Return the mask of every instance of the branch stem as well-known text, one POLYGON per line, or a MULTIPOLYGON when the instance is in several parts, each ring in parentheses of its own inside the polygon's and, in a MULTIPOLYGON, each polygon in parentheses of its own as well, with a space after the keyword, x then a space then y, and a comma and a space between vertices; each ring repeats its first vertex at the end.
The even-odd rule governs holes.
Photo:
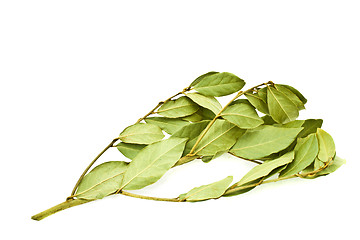
POLYGON ((31 217, 31 219, 39 221, 51 215, 63 210, 79 205, 89 202, 94 201, 92 200, 74 199, 70 199, 63 202, 61 203, 44 211, 37 214, 31 217))
POLYGON ((117 138, 115 138, 97 155, 93 161, 89 164, 80 177, 74 187, 72 191, 71 196, 67 198, 68 200, 73 198, 72 197, 75 193, 81 181, 85 175, 94 164, 102 155, 104 153, 110 148, 113 147, 114 143, 119 139, 117 138))

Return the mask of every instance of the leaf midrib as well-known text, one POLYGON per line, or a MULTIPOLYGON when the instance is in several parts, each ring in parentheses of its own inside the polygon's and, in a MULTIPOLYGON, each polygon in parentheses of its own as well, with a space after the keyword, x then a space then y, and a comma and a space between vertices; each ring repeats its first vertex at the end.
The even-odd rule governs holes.
POLYGON ((276 98, 274 93, 272 91, 270 87, 268 88, 273 97, 276 101, 285 114, 289 120, 291 120, 290 116, 288 114, 280 103, 278 99, 276 98))
POLYGON ((175 148, 182 143, 184 142, 182 142, 177 144, 176 145, 154 159, 149 165, 139 172, 132 177, 127 183, 123 184, 120 188, 120 190, 124 188, 125 187, 138 176, 141 174, 150 167, 154 165, 161 157, 169 152, 175 148))
POLYGON ((235 127, 236 127, 235 124, 234 126, 230 128, 221 134, 219 135, 207 144, 194 153, 196 155, 198 153, 210 144, 219 138, 224 135, 235 127))
POLYGON ((278 141, 278 140, 288 138, 285 136, 281 136, 275 139, 273 139, 269 141, 261 143, 254 145, 244 147, 235 149, 231 149, 234 151, 237 151, 242 150, 248 148, 256 147, 267 144, 278 141))

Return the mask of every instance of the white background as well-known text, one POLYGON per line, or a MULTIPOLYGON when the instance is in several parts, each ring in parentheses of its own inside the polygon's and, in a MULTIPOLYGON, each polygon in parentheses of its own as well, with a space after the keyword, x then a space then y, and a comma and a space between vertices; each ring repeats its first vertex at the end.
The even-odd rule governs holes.
MULTIPOLYGON (((5 239, 131 239, 261 239, 336 239, 358 239, 359 191, 358 126, 360 64, 359 7, 356 1, 98 1, 14 1, 0 2, 0 80, 1 212, 1 235, 11 235, 5 239), (347 164, 333 174, 313 180, 294 179, 262 186, 244 195, 198 203, 174 203, 149 201, 120 196, 114 196, 63 211, 38 222, 29 219, 32 215, 65 200, 83 169, 103 148, 127 126, 133 123, 160 101, 183 89, 196 77, 209 71, 229 71, 246 80, 246 88, 269 80, 294 86, 308 98, 307 110, 301 112, 300 119, 324 118, 323 128, 335 138, 338 155, 347 160, 347 164)), ((170 171, 157 183, 144 189, 141 193, 153 196, 174 197, 196 186, 216 181, 232 174, 237 181, 253 164, 229 157, 222 157, 208 164, 197 161, 170 171)), ((99 162, 124 159, 115 149, 111 149, 99 162)))

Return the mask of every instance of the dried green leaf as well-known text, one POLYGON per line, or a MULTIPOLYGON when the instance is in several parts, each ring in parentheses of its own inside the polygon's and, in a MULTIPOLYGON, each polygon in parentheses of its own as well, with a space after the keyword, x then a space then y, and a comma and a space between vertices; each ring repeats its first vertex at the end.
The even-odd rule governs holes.
POLYGON ((332 163, 327 167, 323 170, 321 172, 317 173, 317 176, 326 175, 334 172, 344 164, 347 162, 343 159, 337 156, 336 155, 332 163))
POLYGON ((244 184, 240 186, 239 186, 236 184, 233 185, 227 189, 223 195, 223 197, 229 197, 234 196, 248 192, 253 189, 254 189, 258 184, 259 186, 264 179, 265 178, 261 178, 244 184), (240 190, 228 192, 228 190, 235 190, 233 189, 238 187, 242 187, 241 188, 240 190))
POLYGON ((207 163, 217 158, 226 153, 228 152, 226 151, 220 151, 214 154, 215 155, 208 156, 204 156, 200 159, 205 163, 207 163))
POLYGON ((197 84, 198 83, 204 78, 212 75, 215 74, 219 73, 220 72, 212 71, 207 73, 206 73, 200 76, 193 81, 190 85, 190 87, 191 87, 197 84))
POLYGON ((106 162, 99 165, 89 172, 82 180, 79 185, 75 196, 78 198, 91 200, 96 199, 100 199, 116 191, 118 188, 123 178, 123 175, 127 168, 128 163, 120 161, 109 161, 111 162, 106 162))
POLYGON ((198 111, 198 112, 201 116, 202 114, 203 120, 211 120, 215 118, 215 114, 210 110, 206 108, 202 107, 200 107, 198 111))
POLYGON ((151 124, 139 123, 134 124, 128 127, 121 133, 120 132, 119 138, 120 140, 126 143, 145 144, 150 144, 159 141, 164 138, 164 135, 162 131, 158 126, 151 124))
MULTIPOLYGON (((259 111, 265 114, 269 114, 269 112, 267 104, 267 98, 264 99, 261 94, 257 93, 246 93, 244 94, 251 104, 259 111)), ((265 96, 266 98, 266 95, 265 96)))
POLYGON ((190 201, 188 202, 200 201, 217 198, 221 197, 232 181, 234 177, 230 176, 229 176, 224 179, 207 185, 203 185, 199 187, 194 188, 187 193, 179 195, 179 200, 181 201, 190 201))
POLYGON ((184 156, 189 153, 201 133, 206 127, 210 122, 211 121, 206 120, 204 121, 193 123, 190 124, 185 126, 173 134, 173 137, 186 138, 188 138, 185 149, 183 155, 184 156))
POLYGON ((205 119, 204 118, 201 114, 200 109, 199 107, 199 110, 193 114, 190 115, 182 118, 180 119, 190 122, 199 122, 205 119))
POLYGON ((195 150, 195 154, 205 156, 210 156, 215 155, 217 152, 229 150, 235 143, 238 137, 240 137, 246 130, 240 129, 233 124, 225 120, 217 119, 212 126, 200 141, 195 150))
POLYGON ((304 104, 308 103, 307 102, 307 100, 298 90, 291 86, 282 84, 277 84, 279 85, 287 88, 293 92, 302 102, 304 104))
POLYGON ((144 187, 154 183, 158 180, 181 158, 187 139, 185 138, 179 138, 171 137, 171 138, 152 144, 148 146, 141 150, 135 158, 129 164, 120 187, 120 189, 124 189, 131 190, 140 189, 144 187))
POLYGON ((298 128, 303 126, 305 122, 305 120, 296 120, 289 122, 285 124, 279 124, 279 126, 287 128, 298 128))
POLYGON ((260 127, 246 131, 246 133, 238 139, 235 145, 231 148, 230 152, 237 156, 242 157, 248 159, 257 159, 265 157, 273 153, 279 152, 289 146, 295 139, 298 134, 303 128, 288 128, 276 127, 268 125, 262 125, 260 127))
POLYGON ((147 145, 143 144, 136 144, 120 142, 120 143, 116 145, 117 149, 126 157, 132 160, 133 159, 134 159, 137 154, 147 145))
POLYGON ((206 96, 199 93, 186 93, 186 96, 199 105, 210 110, 215 114, 217 114, 222 108, 221 104, 219 103, 215 97, 210 96, 206 96))
POLYGON ((216 97, 228 95, 238 91, 242 89, 246 82, 233 74, 225 72, 221 72, 223 73, 217 73, 210 75, 204 77, 194 85, 193 86, 195 90, 204 95, 211 96, 216 96, 216 97))
POLYGON ((335 155, 335 144, 331 135, 326 132, 320 128, 318 128, 316 134, 316 136, 318 140, 319 146, 318 159, 324 163, 325 163, 331 160, 335 155))
POLYGON ((299 115, 299 111, 297 107, 286 95, 279 91, 275 88, 271 86, 267 86, 267 99, 268 107, 270 115, 275 121, 279 123, 284 123, 282 124, 295 120, 299 115))
POLYGON ((192 101, 192 100, 185 96, 183 96, 179 98, 174 100, 171 100, 165 103, 160 107, 156 113, 165 117, 172 118, 176 118, 188 116, 195 113, 199 108, 199 106, 192 101))
POLYGON ((324 169, 323 170, 312 175, 307 175, 310 174, 312 172, 317 170, 321 168, 319 167, 322 163, 324 166, 324 163, 317 158, 315 159, 314 163, 310 165, 300 173, 305 176, 305 178, 311 179, 327 175, 334 172, 344 164, 346 163, 346 161, 337 156, 335 156, 333 161, 331 162, 329 166, 328 166, 324 169), (315 164, 317 160, 318 164, 316 167, 315 164))
POLYGON ((237 104, 231 105, 226 108, 222 113, 221 116, 228 121, 243 129, 248 129, 255 128, 264 123, 264 122, 257 114, 254 108, 250 105, 243 103, 239 103, 237 104))
POLYGON ((275 88, 281 92, 286 96, 297 106, 298 110, 302 110, 305 109, 304 103, 300 100, 296 94, 292 92, 289 88, 282 85, 276 84, 275 83, 275 88))
POLYGON ((307 136, 312 133, 316 133, 318 128, 321 128, 323 121, 322 119, 307 119, 302 126, 304 129, 300 132, 298 136, 299 138, 303 138, 307 136))
POLYGON ((317 170, 324 167, 325 165, 325 163, 321 161, 317 156, 314 161, 314 170, 317 170))
POLYGON ((266 115, 265 115, 261 117, 263 119, 264 123, 264 125, 273 125, 278 124, 278 123, 274 121, 271 117, 272 116, 266 115))
POLYGON ((318 153, 318 141, 315 134, 311 134, 304 138, 298 139, 297 143, 295 147, 295 156, 294 161, 287 165, 287 167, 280 173, 280 177, 285 177, 290 176, 296 174, 300 172, 310 165, 315 159, 318 153))
POLYGON ((256 166, 249 171, 237 184, 238 185, 242 185, 263 177, 267 176, 269 174, 275 169, 279 167, 287 164, 294 160, 294 151, 291 151, 276 159, 267 161, 261 164, 256 166))
POLYGON ((183 127, 189 124, 188 122, 180 119, 169 118, 161 117, 147 117, 149 118, 145 118, 146 123, 148 123, 156 125, 169 134, 173 134, 174 133, 183 127))

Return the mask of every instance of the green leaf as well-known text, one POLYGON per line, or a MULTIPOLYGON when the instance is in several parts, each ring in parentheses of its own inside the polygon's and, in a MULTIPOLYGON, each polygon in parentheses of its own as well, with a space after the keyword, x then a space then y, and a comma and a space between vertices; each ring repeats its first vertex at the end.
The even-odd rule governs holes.
POLYGON ((80 183, 77 190, 76 195, 77 198, 91 200, 96 199, 100 199, 116 191, 118 188, 123 178, 123 175, 127 168, 128 163, 120 161, 109 161, 111 162, 106 162, 99 165, 92 170, 86 175, 84 177, 80 183))
POLYGON ((269 174, 275 169, 279 167, 287 164, 294 160, 294 151, 291 151, 276 159, 268 161, 256 166, 249 171, 237 184, 242 185, 263 177, 267 176, 269 174))
POLYGON ((316 135, 318 140, 319 145, 319 149, 318 156, 319 160, 320 160, 325 163, 331 160, 335 155, 335 144, 330 134, 319 128, 318 127, 316 135))
POLYGON ((270 117, 272 116, 266 115, 265 115, 261 117, 263 120, 265 125, 273 125, 278 124, 270 117))
POLYGON ((190 115, 182 118, 180 119, 190 122, 198 122, 204 120, 204 119, 200 111, 200 108, 198 111, 193 114, 190 115))
POLYGON ((187 193, 179 195, 179 200, 181 201, 187 201, 191 202, 196 201, 200 201, 217 198, 221 197, 232 181, 234 177, 230 176, 229 176, 224 179, 207 185, 203 185, 199 187, 194 188, 187 193))
POLYGON ((214 155, 218 152, 225 151, 231 148, 235 143, 238 137, 240 137, 246 130, 240 129, 233 124, 225 120, 217 119, 214 123, 209 129, 208 131, 201 140, 197 146, 195 150, 195 154, 205 156, 210 156, 214 155))
MULTIPOLYGON (((284 169, 285 169, 286 165, 282 165, 280 166, 275 168, 267 172, 265 175, 253 180, 249 181, 244 180, 243 179, 244 183, 236 183, 229 188, 228 190, 238 188, 238 190, 236 191, 228 192, 226 191, 224 195, 222 196, 228 197, 237 195, 245 193, 253 189, 258 186, 266 179, 280 172, 284 169)), ((290 161, 292 160, 294 156, 293 152, 289 152, 278 158, 282 158, 282 157, 286 158, 290 161)), ((273 161, 278 160, 276 159, 273 160, 264 162, 263 164, 259 165, 257 166, 261 166, 266 163, 269 163, 273 161)), ((258 174, 254 172, 257 176, 253 175, 255 176, 253 178, 264 174, 265 173, 261 174, 261 170, 258 174)), ((285 159, 282 160, 286 161, 285 159)))
POLYGON ((226 153, 228 152, 226 151, 220 151, 214 154, 215 155, 208 156, 204 156, 200 159, 205 163, 207 163, 217 158, 226 153))
POLYGON ((314 161, 314 170, 317 170, 323 167, 324 167, 325 163, 324 165, 324 161, 323 163, 317 156, 314 161))
POLYGON ((207 76, 204 77, 194 85, 193 86, 195 90, 204 95, 211 96, 216 96, 216 97, 228 95, 238 91, 242 89, 246 82, 233 74, 225 72, 221 72, 223 73, 217 73, 207 76))
POLYGON ((119 138, 120 140, 126 143, 145 144, 150 144, 159 141, 163 139, 164 135, 162 131, 158 126, 151 124, 139 123, 134 124, 128 127, 121 133, 120 132, 119 138))
POLYGON ((248 131, 244 135, 240 137, 230 151, 237 156, 242 157, 248 159, 258 159, 280 151, 284 149, 290 145, 295 139, 298 134, 303 128, 288 128, 276 127, 268 125, 263 125, 259 127, 248 131))
POLYGON ((147 145, 141 144, 135 144, 120 142, 120 143, 116 145, 117 149, 126 157, 132 160, 132 159, 136 158, 134 157, 147 145))
POLYGON ((298 110, 302 110, 305 109, 304 103, 300 100, 296 94, 294 93, 288 88, 282 85, 276 84, 275 83, 275 88, 285 95, 286 96, 297 106, 298 110))
POLYGON ((312 133, 316 133, 318 128, 321 128, 323 121, 322 119, 307 119, 302 126, 304 129, 300 132, 298 136, 299 138, 303 138, 307 136, 312 133))
POLYGON ((210 110, 203 107, 200 107, 198 111, 198 113, 202 116, 204 120, 211 120, 215 118, 215 114, 210 110))
MULTIPOLYGON (((304 177, 310 179, 311 179, 326 175, 327 175, 334 172, 344 164, 346 163, 346 161, 337 156, 335 156, 333 161, 325 169, 321 171, 316 173, 315 175, 310 175, 304 177)), ((314 163, 310 165, 301 172, 302 175, 310 174, 312 172, 318 170, 320 165, 322 164, 321 168, 324 164, 324 163, 317 158, 316 158, 314 163), (317 161, 317 166, 315 166, 315 164, 317 161)))
POLYGON ((229 197, 234 196, 245 193, 255 188, 254 184, 260 185, 264 178, 261 178, 244 184, 240 186, 239 186, 236 184, 232 185, 231 187, 227 189, 223 195, 223 197, 229 197), (242 188, 238 190, 230 193, 227 192, 227 190, 230 190, 236 188, 236 187, 240 187, 242 188), (249 187, 246 187, 247 186, 249 187))
POLYGON ((307 100, 298 90, 291 86, 282 84, 277 84, 283 87, 285 87, 292 91, 302 102, 304 104, 308 103, 307 102, 307 100))
POLYGON ((347 162, 343 159, 337 156, 336 155, 332 163, 327 167, 323 170, 321 172, 317 173, 317 176, 326 175, 334 172, 344 164, 347 162))
POLYGON ((215 74, 219 73, 220 72, 212 71, 207 73, 206 73, 200 76, 193 81, 190 85, 190 87, 191 87, 197 84, 198 83, 204 78, 212 75, 215 74))
POLYGON ((145 118, 146 123, 148 123, 156 125, 169 134, 173 134, 174 133, 183 127, 189 124, 189 123, 183 120, 179 119, 168 118, 162 117, 148 117, 150 118, 145 118))
POLYGON ((185 149, 183 155, 184 156, 189 153, 192 148, 197 140, 202 131, 203 131, 210 122, 211 121, 206 120, 204 121, 198 122, 187 125, 182 128, 175 133, 174 132, 173 137, 186 138, 188 138, 185 149))
POLYGON ((295 147, 295 157, 293 161, 289 164, 287 166, 280 174, 280 177, 285 177, 290 176, 296 174, 300 172, 310 165, 315 159, 318 153, 318 142, 315 134, 311 134, 306 137, 307 138, 298 139, 298 141, 295 147))
POLYGON ((222 108, 221 104, 219 103, 215 97, 209 96, 205 96, 201 94, 197 93, 186 93, 186 96, 199 105, 210 110, 215 114, 217 114, 222 108))
POLYGON ((171 138, 152 144, 148 146, 141 150, 135 158, 129 164, 120 187, 120 189, 124 189, 131 190, 140 189, 144 187, 154 183, 158 180, 180 159, 184 149, 187 139, 183 138, 179 138, 171 137, 171 138))
POLYGON ((199 106, 192 101, 192 100, 185 96, 183 96, 175 100, 171 100, 165 103, 160 107, 156 113, 165 117, 172 118, 176 118, 188 116, 196 112, 199 108, 199 106))
POLYGON ((294 120, 298 117, 299 113, 299 111, 297 107, 286 95, 279 91, 275 88, 271 86, 267 86, 267 97, 268 107, 270 115, 275 121, 279 123, 283 123, 283 124, 294 120))
POLYGON ((221 116, 228 121, 243 129, 249 129, 257 127, 265 122, 257 115, 257 114, 254 108, 250 105, 243 103, 239 103, 237 104, 231 105, 226 108, 222 113, 221 116))
MULTIPOLYGON (((257 93, 246 93, 244 94, 251 104, 259 111, 265 114, 269 114, 269 112, 267 104, 267 98, 264 99, 261 94, 257 93)), ((265 96, 266 98, 266 95, 265 96)))
POLYGON ((280 124, 281 127, 290 128, 296 128, 303 127, 303 126, 305 122, 305 120, 295 120, 290 122, 289 122, 285 124, 280 124))

